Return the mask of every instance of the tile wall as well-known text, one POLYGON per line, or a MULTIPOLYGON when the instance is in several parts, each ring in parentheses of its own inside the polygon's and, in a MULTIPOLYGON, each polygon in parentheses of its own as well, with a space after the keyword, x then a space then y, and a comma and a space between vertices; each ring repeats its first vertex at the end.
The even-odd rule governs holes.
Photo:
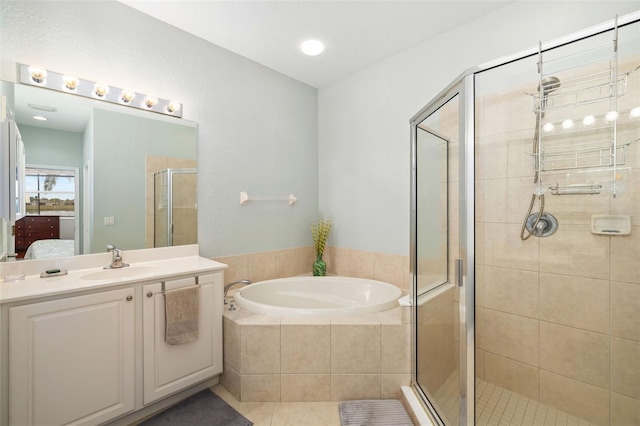
MULTIPOLYGON (((248 279, 254 282, 278 278, 282 278, 311 273, 312 265, 316 259, 314 246, 287 249, 214 258, 215 260, 230 265, 225 274, 225 283, 241 279, 248 279)), ((326 261, 328 273, 336 275, 379 280, 393 284, 408 291, 410 276, 408 256, 381 253, 332 247, 327 247, 322 258, 326 261)))
MULTIPOLYGON (((556 234, 546 238, 520 239, 520 228, 530 202, 533 175, 531 158, 524 153, 531 152, 535 115, 523 93, 536 89, 526 86, 510 88, 508 92, 478 98, 476 178, 477 265, 476 284, 477 376, 489 382, 600 425, 639 425, 640 419, 640 267, 640 122, 628 119, 628 111, 640 104, 640 72, 630 74, 627 94, 618 101, 619 120, 618 140, 624 142, 637 141, 629 147, 628 171, 620 171, 626 190, 613 199, 609 194, 561 196, 547 195, 545 210, 555 215, 560 223, 556 234), (610 213, 632 215, 632 231, 630 236, 610 236, 591 234, 591 215, 610 213)), ((638 66, 638 59, 620 62, 621 71, 638 66)), ((576 118, 587 114, 588 106, 571 111, 576 118)))
MULTIPOLYGON (((309 319, 273 318, 248 314, 242 311, 226 312, 224 320, 224 372, 220 382, 240 401, 337 401, 355 399, 399 398, 400 387, 409 384, 411 376, 410 351, 410 324, 406 314, 404 320, 397 309, 377 314, 350 318, 313 318, 309 319)), ((225 271, 225 284, 240 279, 249 279, 253 282, 309 274, 316 257, 314 246, 215 258, 230 267, 225 271)), ((329 274, 381 280, 407 290, 409 283, 409 259, 404 256, 330 247, 326 247, 324 255, 329 274)))
POLYGON ((280 402, 338 401, 360 399, 400 398, 400 387, 410 383, 411 361, 410 323, 402 321, 401 309, 410 309, 398 307, 381 313, 355 317, 333 318, 276 318, 254 315, 242 310, 224 312, 224 371, 220 381, 226 389, 240 401, 265 402, 280 402))

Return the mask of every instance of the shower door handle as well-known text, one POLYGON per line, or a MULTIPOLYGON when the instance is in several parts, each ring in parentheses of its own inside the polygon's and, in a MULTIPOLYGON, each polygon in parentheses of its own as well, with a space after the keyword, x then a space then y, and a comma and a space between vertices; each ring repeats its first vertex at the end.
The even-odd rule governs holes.
POLYGON ((462 287, 463 285, 463 259, 461 258, 457 258, 455 262, 455 277, 456 283, 458 287, 462 287))

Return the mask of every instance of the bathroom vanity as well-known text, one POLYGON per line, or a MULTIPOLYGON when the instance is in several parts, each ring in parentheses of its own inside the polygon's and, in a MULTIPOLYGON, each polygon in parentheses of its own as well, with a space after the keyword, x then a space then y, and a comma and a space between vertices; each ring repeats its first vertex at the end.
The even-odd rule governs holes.
POLYGON ((123 257, 131 266, 120 269, 102 269, 110 260, 109 254, 2 264, 0 271, 6 281, 0 282, 2 391, 0 425, 96 425, 112 422, 127 424, 154 412, 216 382, 222 370, 222 298, 225 265, 199 256, 197 245, 124 252, 123 257), (196 285, 200 285, 199 337, 194 342, 171 346, 165 342, 164 291, 196 285), (44 269, 69 269, 68 274, 41 279, 35 268, 44 269))

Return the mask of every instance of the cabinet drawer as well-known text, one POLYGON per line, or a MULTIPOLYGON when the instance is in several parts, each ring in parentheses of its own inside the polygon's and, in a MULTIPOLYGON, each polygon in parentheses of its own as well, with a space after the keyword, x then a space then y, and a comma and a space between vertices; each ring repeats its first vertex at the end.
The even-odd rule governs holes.
POLYGON ((26 232, 33 231, 47 231, 58 232, 59 230, 59 225, 57 224, 27 224, 27 225, 24 231, 26 232))
POLYGON ((40 223, 51 223, 60 221, 58 216, 28 216, 26 217, 25 218, 25 223, 29 224, 40 223))
POLYGON ((28 248, 29 244, 25 238, 16 238, 15 243, 15 248, 18 250, 24 250, 28 248))
POLYGON ((51 231, 27 231, 25 234, 25 238, 30 239, 36 240, 41 239, 57 239, 59 236, 59 232, 51 231))

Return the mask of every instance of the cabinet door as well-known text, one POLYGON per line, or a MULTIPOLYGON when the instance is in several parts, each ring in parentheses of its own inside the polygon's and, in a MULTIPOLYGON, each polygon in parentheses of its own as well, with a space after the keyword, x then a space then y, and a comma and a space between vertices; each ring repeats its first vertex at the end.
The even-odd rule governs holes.
POLYGON ((18 426, 37 425, 92 425, 99 424, 133 410, 135 403, 135 312, 132 289, 122 289, 10 308, 10 424, 18 426))
MULTIPOLYGON (((144 380, 144 404, 148 404, 158 399, 176 392, 188 386, 210 378, 222 372, 222 296, 223 278, 222 271, 214 274, 198 277, 198 282, 201 286, 200 298, 199 336, 196 341, 177 345, 170 345, 165 342, 165 323, 164 300, 161 283, 145 285, 143 289, 144 380)), ((195 284, 195 277, 187 280, 166 281, 165 286, 167 290, 195 284)))

